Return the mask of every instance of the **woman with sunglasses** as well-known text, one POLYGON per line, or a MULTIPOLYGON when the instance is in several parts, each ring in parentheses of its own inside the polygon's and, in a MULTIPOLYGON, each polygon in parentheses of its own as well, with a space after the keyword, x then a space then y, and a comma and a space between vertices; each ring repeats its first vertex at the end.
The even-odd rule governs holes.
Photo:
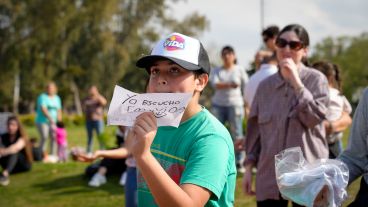
MULTIPOLYGON (((245 141, 245 150, 247 154, 244 164, 246 168, 246 172, 243 178, 243 188, 246 194, 256 194, 257 206, 260 207, 270 206, 275 207, 283 207, 288 205, 288 201, 283 199, 280 194, 276 181, 274 156, 286 148, 301 146, 306 159, 311 162, 321 158, 328 158, 328 147, 323 124, 327 108, 328 100, 328 82, 324 75, 318 71, 310 68, 304 63, 307 55, 309 43, 309 37, 307 32, 302 26, 295 24, 284 27, 278 35, 276 42, 277 49, 276 49, 279 71, 260 83, 253 101, 248 121, 247 132, 247 137, 245 141), (252 168, 257 167, 256 182, 256 193, 252 189, 252 168)), ((293 207, 300 205, 293 203, 293 207)))

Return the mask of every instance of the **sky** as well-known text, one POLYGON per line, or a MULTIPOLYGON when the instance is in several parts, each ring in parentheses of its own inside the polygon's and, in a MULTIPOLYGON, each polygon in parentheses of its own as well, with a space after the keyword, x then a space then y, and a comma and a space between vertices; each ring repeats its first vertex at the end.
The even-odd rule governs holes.
MULTIPOLYGON (((195 11, 204 16, 209 20, 209 29, 204 32, 197 37, 208 51, 211 61, 218 64, 220 60, 220 51, 224 45, 230 45, 234 47, 238 60, 239 64, 247 67, 253 59, 255 53, 262 46, 261 31, 261 0, 183 0, 175 4, 174 9, 174 13, 179 19, 195 11)), ((305 27, 309 34, 310 40, 311 52, 313 52, 313 47, 327 37, 337 37, 345 35, 352 36, 358 36, 364 32, 368 32, 368 0, 263 0, 264 21, 264 26, 275 25, 281 28, 289 24, 297 23, 305 27)))

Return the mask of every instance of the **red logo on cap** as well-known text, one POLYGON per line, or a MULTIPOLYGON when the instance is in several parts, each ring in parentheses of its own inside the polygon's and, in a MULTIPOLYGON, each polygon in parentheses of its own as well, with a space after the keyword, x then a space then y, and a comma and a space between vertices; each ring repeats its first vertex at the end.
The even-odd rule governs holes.
POLYGON ((184 49, 185 45, 185 39, 177 35, 172 35, 171 37, 167 38, 165 42, 164 43, 164 47, 166 50, 171 51, 179 49, 184 49))

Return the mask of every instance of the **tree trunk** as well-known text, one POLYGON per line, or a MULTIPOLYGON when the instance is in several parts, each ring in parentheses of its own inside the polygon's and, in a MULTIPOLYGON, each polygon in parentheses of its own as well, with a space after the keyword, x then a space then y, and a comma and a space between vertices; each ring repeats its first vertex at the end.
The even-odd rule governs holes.
POLYGON ((79 94, 79 90, 77 86, 74 81, 71 81, 71 85, 70 86, 74 96, 74 102, 76 109, 76 111, 78 115, 82 115, 82 111, 81 102, 79 94))
POLYGON ((18 114, 19 100, 20 84, 19 73, 16 73, 15 76, 14 86, 13 99, 13 112, 14 114, 18 114))

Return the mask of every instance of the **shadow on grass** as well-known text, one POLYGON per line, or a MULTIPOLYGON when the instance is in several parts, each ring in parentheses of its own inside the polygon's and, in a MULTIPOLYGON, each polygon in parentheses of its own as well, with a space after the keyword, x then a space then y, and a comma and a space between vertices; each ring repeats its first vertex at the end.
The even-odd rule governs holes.
POLYGON ((104 191, 112 195, 122 195, 124 192, 124 188, 118 185, 118 178, 111 177, 107 178, 110 180, 107 183, 97 188, 91 187, 87 185, 88 179, 82 175, 73 175, 64 177, 56 178, 51 181, 34 184, 33 187, 40 188, 43 192, 54 195, 71 195, 89 193, 97 191, 104 191))

